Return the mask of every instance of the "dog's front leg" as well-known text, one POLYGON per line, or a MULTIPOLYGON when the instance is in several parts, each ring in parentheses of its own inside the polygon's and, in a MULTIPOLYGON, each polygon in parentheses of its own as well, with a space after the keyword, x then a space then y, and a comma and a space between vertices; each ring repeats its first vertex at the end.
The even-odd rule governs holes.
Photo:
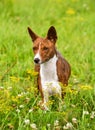
POLYGON ((48 110, 49 110, 48 106, 49 104, 48 103, 49 99, 49 95, 46 89, 43 89, 43 109, 47 111, 48 110))

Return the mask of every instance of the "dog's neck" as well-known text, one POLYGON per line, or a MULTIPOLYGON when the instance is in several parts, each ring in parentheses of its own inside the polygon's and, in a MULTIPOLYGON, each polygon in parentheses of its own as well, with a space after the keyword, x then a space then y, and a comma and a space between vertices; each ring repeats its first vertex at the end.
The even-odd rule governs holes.
POLYGON ((48 61, 40 65, 40 74, 42 82, 49 82, 53 81, 57 82, 58 80, 57 71, 56 67, 57 68, 56 64, 57 60, 58 59, 56 55, 54 55, 53 58, 52 58, 48 61))

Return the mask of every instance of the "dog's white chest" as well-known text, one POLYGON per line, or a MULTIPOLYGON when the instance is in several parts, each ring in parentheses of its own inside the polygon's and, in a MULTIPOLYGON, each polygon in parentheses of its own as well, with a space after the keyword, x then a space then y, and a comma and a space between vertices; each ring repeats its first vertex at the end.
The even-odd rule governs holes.
POLYGON ((44 92, 48 92, 49 95, 52 95, 57 93, 60 94, 61 92, 61 88, 58 81, 57 70, 57 65, 56 67, 57 58, 55 54, 54 57, 49 60, 49 61, 42 64, 41 63, 40 70, 41 80, 42 88, 44 92))

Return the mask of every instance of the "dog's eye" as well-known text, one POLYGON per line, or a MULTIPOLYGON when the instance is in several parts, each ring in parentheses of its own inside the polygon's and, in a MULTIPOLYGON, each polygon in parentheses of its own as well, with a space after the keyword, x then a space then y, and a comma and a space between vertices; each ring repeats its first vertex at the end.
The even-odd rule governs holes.
POLYGON ((48 50, 48 47, 44 47, 43 50, 48 50))
POLYGON ((39 49, 37 47, 33 47, 34 52, 35 51, 39 49))

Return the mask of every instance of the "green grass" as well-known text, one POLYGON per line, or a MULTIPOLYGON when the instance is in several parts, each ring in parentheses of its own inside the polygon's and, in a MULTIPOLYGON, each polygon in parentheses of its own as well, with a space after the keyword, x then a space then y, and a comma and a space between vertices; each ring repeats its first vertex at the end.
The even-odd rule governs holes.
POLYGON ((0 130, 29 130, 33 129, 33 122, 39 130, 59 130, 63 129, 84 130, 95 130, 95 6, 95 0, 47 0, 49 1, 41 0, 43 1, 35 0, 1 0, 0 3, 0 130), (37 75, 32 68, 34 68, 32 47, 32 43, 27 31, 27 27, 29 26, 39 35, 45 37, 48 29, 51 25, 55 26, 58 34, 58 40, 56 45, 58 49, 62 54, 69 62, 71 66, 72 72, 66 92, 67 92, 65 96, 64 101, 61 100, 62 107, 59 111, 56 104, 50 104, 50 111, 46 112, 40 109, 38 104, 41 99, 40 95, 37 94, 36 84, 35 82, 37 75), (76 122, 72 121, 75 117, 76 122), (71 122, 71 127, 69 126, 71 122))

